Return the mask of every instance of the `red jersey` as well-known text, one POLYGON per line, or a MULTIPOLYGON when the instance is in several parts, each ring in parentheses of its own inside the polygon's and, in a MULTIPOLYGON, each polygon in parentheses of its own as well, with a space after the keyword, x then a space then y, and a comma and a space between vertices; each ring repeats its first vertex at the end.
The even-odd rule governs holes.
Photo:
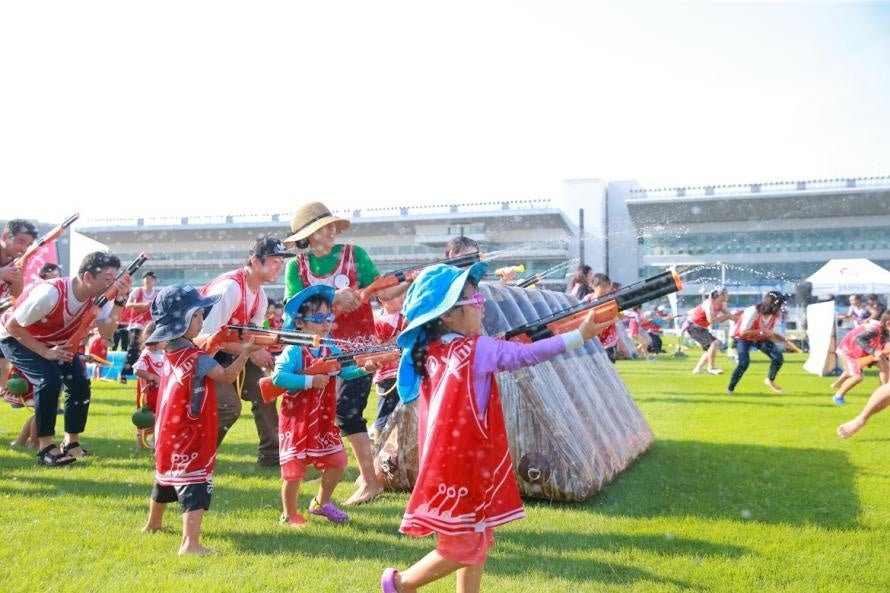
POLYGON ((50 279, 39 283, 34 283, 25 288, 20 296, 16 300, 17 305, 5 312, 0 319, 0 323, 6 326, 18 305, 26 301, 31 291, 37 286, 42 286, 49 283, 58 291, 59 297, 54 307, 43 319, 24 328, 30 334, 36 339, 43 343, 51 346, 64 344, 75 332, 93 305, 95 298, 90 298, 86 301, 76 310, 71 310, 73 299, 69 299, 70 277, 50 279))
MULTIPOLYGON (((233 280, 238 285, 241 292, 241 300, 225 325, 249 325, 259 309, 261 291, 258 292, 250 309, 247 309, 248 293, 247 279, 248 275, 246 267, 240 269, 223 274, 212 280, 198 291, 200 294, 206 297, 213 286, 224 280, 233 280)), ((267 306, 264 301, 263 306, 267 306)))
POLYGON ((888 339, 887 333, 878 321, 872 320, 854 328, 848 333, 844 337, 838 345, 837 350, 843 354, 846 358, 857 359, 878 352, 883 349, 888 339), (857 339, 864 334, 871 334, 866 336, 868 346, 868 350, 864 349, 857 339))
MULTIPOLYGON (((159 377, 163 376, 164 355, 162 351, 153 352, 146 348, 141 353, 139 358, 133 366, 135 371, 142 371, 154 374, 159 377)), ((141 377, 137 377, 137 393, 136 406, 138 408, 144 405, 154 412, 157 410, 157 403, 159 386, 141 377)))
MULTIPOLYGON (((296 392, 286 392, 283 397, 279 417, 279 452, 281 464, 294 459, 304 461, 308 458, 318 458, 340 451, 344 449, 338 428, 335 423, 336 411, 336 381, 333 377, 323 389, 309 389, 296 392)), ((320 347, 318 356, 313 356, 309 347, 301 347, 304 367, 311 365, 317 359, 331 354, 330 349, 320 347)))
MULTIPOLYGON (((779 319, 779 315, 764 316, 756 310, 756 305, 746 308, 739 323, 736 323, 734 328, 733 337, 739 339, 746 339, 741 337, 741 332, 749 330, 772 330, 775 326, 779 319), (746 317, 752 314, 753 309, 753 320, 749 326, 743 328, 743 324, 746 317)), ((760 340, 747 340, 750 341, 766 341, 766 339, 760 340)))
POLYGON ((160 394, 155 426, 155 444, 156 482, 162 486, 173 486, 204 483, 211 479, 215 463, 218 424, 217 403, 214 383, 207 376, 203 380, 203 397, 198 415, 192 415, 191 402, 194 389, 193 383, 198 358, 204 352, 193 345, 165 354, 164 370, 161 376, 160 394))
MULTIPOLYGON (((321 284, 331 286, 335 288, 344 288, 335 284, 335 278, 344 277, 348 279, 348 286, 355 290, 360 290, 358 276, 353 254, 353 245, 343 243, 338 264, 328 276, 317 276, 312 273, 309 265, 308 254, 304 253, 295 256, 296 264, 301 281, 304 287, 321 284)), ((363 303, 357 309, 348 313, 336 312, 336 317, 333 324, 331 333, 334 338, 341 338, 370 337, 374 335, 374 324, 373 313, 370 303, 363 303)))
MULTIPOLYGON (((142 329, 152 320, 149 306, 143 309, 135 309, 128 305, 125 309, 128 314, 125 320, 122 315, 120 322, 129 322, 129 329, 142 329)), ((128 304, 134 304, 151 303, 157 292, 156 290, 149 292, 142 287, 137 287, 133 292, 128 300, 128 304)))
POLYGON ((475 395, 473 364, 478 336, 458 339, 446 344, 438 340, 430 344, 426 368, 429 376, 421 381, 418 403, 419 472, 400 527, 401 532, 415 536, 423 536, 433 532, 450 535, 476 533, 523 517, 524 513, 509 452, 505 423, 497 383, 492 375, 490 400, 486 413, 480 419, 475 395))
MULTIPOLYGON (((375 323, 375 332, 378 339, 381 344, 386 344, 395 343, 396 338, 406 325, 404 315, 400 312, 395 313, 384 313, 375 323)), ((396 378, 399 362, 398 360, 390 362, 383 363, 374 376, 374 382, 378 383, 384 380, 396 378)))

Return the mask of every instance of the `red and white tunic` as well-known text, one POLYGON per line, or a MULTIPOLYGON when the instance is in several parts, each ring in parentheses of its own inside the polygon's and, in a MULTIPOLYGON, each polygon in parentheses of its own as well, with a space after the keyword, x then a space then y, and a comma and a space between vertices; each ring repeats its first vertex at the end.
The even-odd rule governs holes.
POLYGON ((134 329, 141 330, 152 320, 151 315, 150 308, 148 307, 141 309, 133 309, 132 305, 145 303, 150 304, 158 292, 155 289, 149 292, 142 287, 138 287, 132 291, 128 299, 125 311, 130 312, 128 322, 129 322, 128 329, 134 329))
MULTIPOLYGON (((378 339, 381 344, 389 344, 394 343, 396 338, 405 326, 405 316, 400 312, 394 313, 384 313, 375 323, 375 331, 378 339)), ((399 361, 396 360, 391 362, 383 363, 378 370, 373 379, 374 383, 379 383, 388 379, 396 379, 399 361)))
MULTIPOLYGON (((335 285, 335 280, 341 277, 348 279, 348 286, 356 291, 360 289, 353 251, 353 246, 349 244, 342 244, 340 259, 334 270, 326 276, 318 276, 312 273, 309 264, 308 253, 301 253, 295 258, 299 276, 304 287, 315 285, 324 285, 331 286, 337 289, 345 287, 335 285)), ((374 336, 374 322, 373 313, 370 303, 363 303, 356 309, 350 313, 336 312, 336 318, 333 324, 331 333, 334 338, 343 338, 343 339, 374 336)))
MULTIPOLYGON (((64 344, 76 331, 94 304, 94 299, 90 298, 82 303, 73 298, 72 287, 72 278, 67 277, 47 280, 43 282, 32 284, 25 288, 13 308, 6 311, 0 318, 0 323, 4 328, 14 315, 28 333, 41 342, 51 346, 64 344), (27 309, 33 305, 33 301, 44 298, 52 291, 58 292, 54 304, 48 313, 32 323, 24 323, 17 311, 26 313, 27 309), (31 293, 38 293, 42 295, 34 298, 29 300, 31 293)), ((103 311, 97 318, 105 316, 103 311)))
POLYGON ((882 350, 887 342, 888 337, 879 321, 875 320, 871 320, 854 328, 843 337, 836 350, 849 360, 855 360, 882 350), (868 350, 862 347, 860 337, 867 333, 871 335, 866 336, 868 346, 868 350))
POLYGON ((438 340, 429 345, 427 367, 428 378, 422 379, 418 401, 419 473, 399 530, 412 536, 423 536, 432 532, 448 535, 478 533, 523 517, 524 512, 512 466, 498 388, 493 374, 491 378, 491 390, 488 408, 480 418, 475 394, 473 364, 478 337, 461 338, 446 344, 438 340))
MULTIPOLYGON (((344 450, 339 429, 335 424, 336 410, 336 381, 332 380, 322 389, 313 388, 284 394, 279 415, 279 450, 280 462, 282 466, 288 461, 297 460, 303 463, 344 450)), ((316 359, 331 355, 331 351, 326 348, 320 348, 316 357, 308 347, 302 347, 303 367, 309 367, 316 359)))
POLYGON ((218 423, 216 393, 213 381, 205 377, 203 381, 203 395, 200 409, 197 415, 192 414, 191 403, 198 357, 205 353, 197 347, 191 346, 166 353, 164 370, 161 376, 160 394, 155 426, 155 441, 156 483, 162 486, 175 486, 204 483, 211 480, 216 457, 218 423))
MULTIPOLYGON (((239 302, 230 315, 228 320, 220 325, 248 325, 256 318, 261 306, 266 307, 265 295, 261 287, 249 305, 249 293, 247 280, 248 276, 246 267, 236 270, 223 274, 212 280, 198 291, 202 296, 206 296, 218 293, 217 285, 226 280, 234 281, 240 290, 241 297, 239 302)), ((207 329, 207 323, 203 329, 207 329)), ((212 310, 211 315, 216 311, 212 310)), ((214 331, 219 328, 213 328, 214 331)))
POLYGON ((745 308, 739 321, 734 328, 733 337, 737 339, 744 339, 751 342, 759 342, 766 341, 766 338, 760 339, 748 339, 742 337, 742 333, 748 330, 773 330, 779 319, 779 315, 763 315, 758 312, 755 305, 745 308))
POLYGON ((88 353, 102 359, 107 359, 108 351, 106 340, 100 336, 97 335, 91 338, 87 349, 88 353))
MULTIPOLYGON (((150 373, 159 377, 163 377, 164 355, 163 350, 158 350, 152 351, 145 347, 133 367, 134 371, 140 371, 150 373)), ((159 390, 159 386, 141 377, 137 377, 137 393, 136 406, 138 408, 144 405, 150 410, 155 412, 157 408, 157 403, 159 390)))
POLYGON ((690 313, 688 319, 690 323, 707 329, 710 328, 713 319, 721 312, 728 313, 728 309, 724 306, 717 310, 713 310, 713 299, 709 298, 702 303, 695 307, 690 313), (710 321, 708 314, 710 311, 710 321))

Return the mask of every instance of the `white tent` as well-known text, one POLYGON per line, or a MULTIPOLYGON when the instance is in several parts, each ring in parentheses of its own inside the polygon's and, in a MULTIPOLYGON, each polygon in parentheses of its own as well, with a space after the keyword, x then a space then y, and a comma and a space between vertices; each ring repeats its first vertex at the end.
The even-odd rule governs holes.
POLYGON ((815 296, 851 294, 890 294, 890 272, 867 259, 832 259, 807 279, 812 285, 812 291, 815 296))

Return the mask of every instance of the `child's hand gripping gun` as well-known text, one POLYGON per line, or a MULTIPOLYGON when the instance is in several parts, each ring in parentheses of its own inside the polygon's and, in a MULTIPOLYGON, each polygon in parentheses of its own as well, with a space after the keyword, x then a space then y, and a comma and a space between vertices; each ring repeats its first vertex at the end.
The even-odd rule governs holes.
MULTIPOLYGON (((361 351, 322 358, 315 361, 307 367, 301 370, 301 374, 310 375, 330 374, 334 375, 338 373, 345 367, 353 366, 364 367, 369 364, 379 365, 398 360, 400 356, 400 349, 390 347, 385 349, 378 349, 362 352, 361 351)), ((288 389, 273 385, 272 377, 265 377, 259 380, 260 391, 264 402, 268 403, 273 401, 279 396, 285 393, 288 389)))
POLYGON ((603 323, 617 317, 620 311, 627 310, 647 302, 680 291, 684 285, 675 271, 667 271, 660 274, 627 286, 616 292, 597 299, 581 303, 507 331, 504 335, 504 339, 529 343, 574 330, 586 319, 591 310, 594 310, 594 323, 603 323))
POLYGON ((132 277, 145 262, 149 257, 148 253, 143 252, 132 262, 124 269, 118 272, 111 287, 105 293, 98 297, 83 318, 79 326, 63 346, 63 350, 70 352, 77 352, 81 344, 88 335, 98 315, 109 300, 113 300, 117 298, 118 294, 117 282, 125 276, 132 277))
POLYGON ((322 339, 319 335, 313 333, 237 325, 226 325, 210 336, 205 338, 196 340, 196 344, 206 352, 212 355, 227 344, 236 343, 247 343, 252 337, 254 344, 259 346, 296 345, 302 345, 316 347, 321 343, 322 339))
POLYGON ((369 302, 371 297, 380 291, 400 284, 403 282, 411 282, 426 268, 432 265, 439 264, 446 264, 462 268, 467 267, 482 260, 482 255, 479 251, 467 254, 426 264, 417 265, 392 271, 382 275, 377 278, 370 284, 360 291, 360 297, 363 304, 369 302))
POLYGON ((890 343, 888 343, 880 350, 875 351, 875 353, 866 355, 857 359, 857 363, 860 369, 868 367, 876 363, 880 357, 890 357, 890 343))

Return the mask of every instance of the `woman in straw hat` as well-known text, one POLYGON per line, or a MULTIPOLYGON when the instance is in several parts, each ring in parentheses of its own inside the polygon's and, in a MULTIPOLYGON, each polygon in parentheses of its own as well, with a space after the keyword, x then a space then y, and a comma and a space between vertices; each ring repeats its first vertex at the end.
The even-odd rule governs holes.
MULTIPOLYGON (((322 202, 309 202, 299 207, 293 217, 291 225, 292 234, 285 239, 285 244, 306 251, 287 264, 285 274, 286 289, 284 298, 289 299, 306 287, 320 284, 335 287, 333 306, 336 317, 331 333, 334 338, 355 340, 357 345, 367 342, 376 342, 374 320, 370 304, 361 302, 359 290, 371 284, 380 274, 365 250, 356 245, 336 243, 337 236, 349 227, 350 221, 334 216, 322 202)), ((339 383, 337 397, 337 423, 343 436, 349 441, 359 465, 361 486, 343 504, 362 504, 382 493, 383 487, 375 475, 370 441, 363 413, 366 406, 371 386, 371 376, 339 383)), ((406 284, 379 291, 378 296, 384 300, 400 295, 408 289, 406 284)))

